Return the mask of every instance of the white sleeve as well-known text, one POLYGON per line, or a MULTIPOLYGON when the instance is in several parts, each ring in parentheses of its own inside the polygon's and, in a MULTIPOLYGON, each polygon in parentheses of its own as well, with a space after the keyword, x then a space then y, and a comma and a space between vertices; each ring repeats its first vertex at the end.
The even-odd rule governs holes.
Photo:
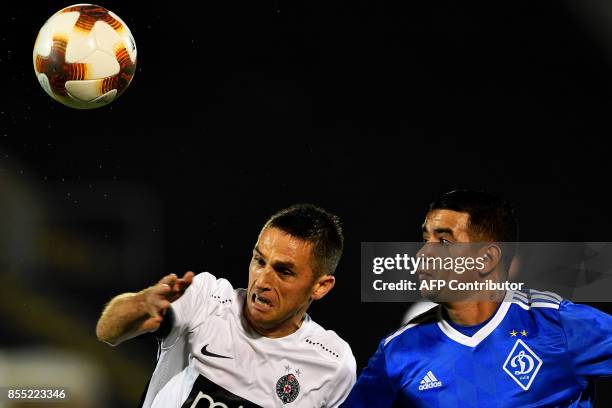
POLYGON ((348 344, 347 349, 344 355, 344 357, 335 376, 335 383, 330 394, 327 399, 326 407, 331 408, 338 407, 348 396, 352 388, 356 381, 356 361, 348 344))
POLYGON ((194 277, 192 283, 180 298, 173 302, 168 313, 172 313, 172 326, 169 333, 163 340, 161 347, 165 349, 172 347, 183 334, 191 329, 191 324, 196 316, 206 314, 208 308, 210 296, 216 286, 217 280, 212 274, 205 272, 199 274, 194 277))

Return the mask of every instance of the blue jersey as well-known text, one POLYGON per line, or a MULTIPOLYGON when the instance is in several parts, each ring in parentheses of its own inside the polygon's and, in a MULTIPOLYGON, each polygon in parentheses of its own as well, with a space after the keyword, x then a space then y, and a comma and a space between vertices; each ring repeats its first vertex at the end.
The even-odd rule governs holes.
POLYGON ((528 407, 532 406, 561 407, 590 407, 593 403, 594 389, 593 378, 612 375, 612 317, 594 308, 569 302, 552 293, 530 290, 525 292, 509 292, 491 319, 472 336, 465 336, 446 321, 439 306, 424 313, 381 342, 377 351, 359 377, 343 407, 528 407))

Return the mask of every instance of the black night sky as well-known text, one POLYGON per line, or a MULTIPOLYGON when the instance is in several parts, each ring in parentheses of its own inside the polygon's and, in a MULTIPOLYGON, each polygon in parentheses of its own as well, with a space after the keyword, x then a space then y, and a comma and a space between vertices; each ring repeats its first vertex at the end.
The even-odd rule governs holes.
MULTIPOLYGON (((399 325, 405 305, 360 303, 359 274, 360 243, 366 241, 416 241, 427 204, 443 192, 462 187, 496 190, 517 205, 524 241, 609 241, 610 207, 608 202, 612 93, 612 7, 604 0, 484 2, 388 2, 379 0, 294 3, 277 1, 173 3, 150 5, 112 1, 98 3, 119 15, 129 26, 138 47, 137 73, 127 91, 110 105, 93 111, 72 110, 52 100, 39 86, 32 67, 32 48, 38 31, 47 18, 70 2, 10 2, 2 6, 0 33, 0 67, 4 86, 0 106, 0 224, 7 233, 0 239, 4 280, 1 291, 3 330, 0 353, 31 347, 55 347, 83 354, 113 377, 104 396, 112 406, 134 406, 152 371, 156 345, 152 339, 140 339, 113 350, 95 341, 94 327, 102 306, 116 293, 141 290, 169 272, 209 271, 241 287, 247 283, 247 264, 260 226, 274 211, 295 202, 314 202, 343 217, 347 248, 337 273, 338 284, 331 295, 309 310, 314 320, 349 340, 361 369, 381 338, 399 325), (26 299, 21 309, 9 307, 6 299, 26 299), (120 373, 134 373, 128 382, 120 373), (58 331, 75 332, 73 339, 58 331), (56 323, 50 315, 65 316, 56 323), (43 329, 36 319, 47 320, 43 329)), ((611 395, 602 388, 601 402, 611 395)))

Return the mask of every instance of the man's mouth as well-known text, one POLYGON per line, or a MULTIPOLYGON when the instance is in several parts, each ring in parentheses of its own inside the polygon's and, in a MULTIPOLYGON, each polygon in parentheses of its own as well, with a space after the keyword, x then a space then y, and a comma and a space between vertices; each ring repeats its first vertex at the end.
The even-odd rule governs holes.
POLYGON ((433 278, 432 274, 427 271, 423 270, 419 270, 417 273, 418 279, 421 280, 429 280, 433 278))
POLYGON ((252 294, 252 299, 251 299, 253 304, 266 308, 270 308, 273 306, 272 305, 269 299, 265 298, 266 297, 259 296, 255 293, 252 294))

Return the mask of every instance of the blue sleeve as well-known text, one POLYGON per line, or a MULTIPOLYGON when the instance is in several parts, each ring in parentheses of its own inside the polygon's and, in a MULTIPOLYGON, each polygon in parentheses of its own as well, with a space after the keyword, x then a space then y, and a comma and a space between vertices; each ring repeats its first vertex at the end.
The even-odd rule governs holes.
POLYGON ((358 407, 371 408, 386 408, 392 406, 396 397, 396 393, 391 383, 387 370, 384 346, 384 339, 380 344, 376 352, 370 359, 366 368, 362 371, 350 393, 346 400, 341 407, 345 408, 347 407, 354 408, 358 407))
POLYGON ((581 377, 595 377, 612 376, 612 316, 589 306, 563 301, 559 308, 560 318, 565 334, 575 373, 581 377))

